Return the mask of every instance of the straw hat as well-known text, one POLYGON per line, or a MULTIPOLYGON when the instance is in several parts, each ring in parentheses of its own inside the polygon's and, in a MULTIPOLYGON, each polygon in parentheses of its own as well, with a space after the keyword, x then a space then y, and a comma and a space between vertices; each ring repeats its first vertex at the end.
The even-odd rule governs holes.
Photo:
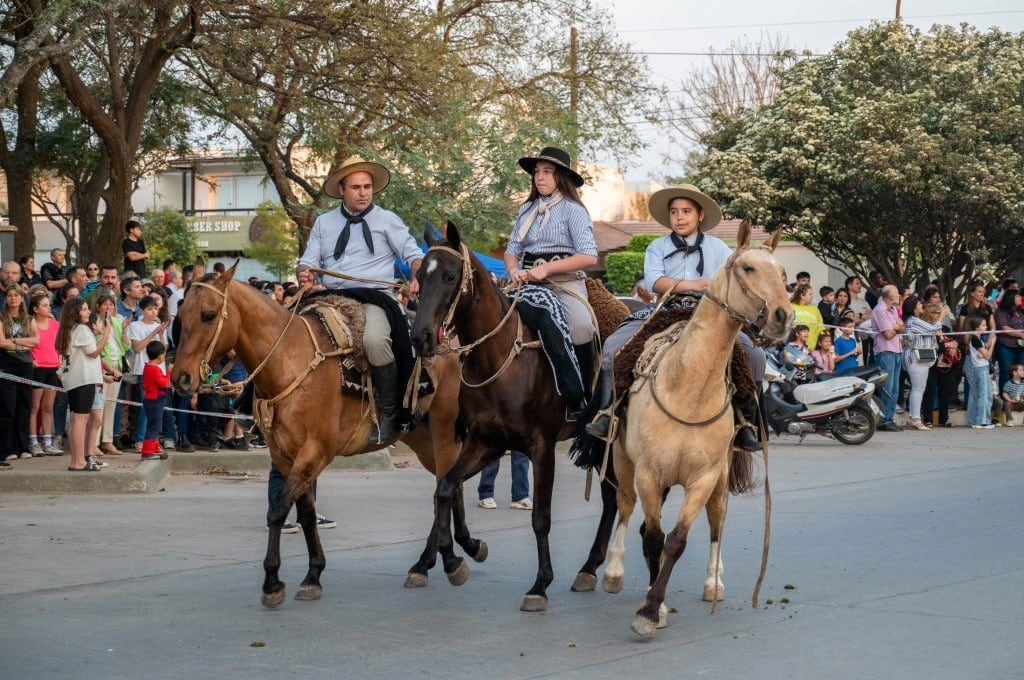
POLYGON ((655 220, 664 226, 672 229, 669 214, 669 208, 672 201, 678 198, 687 198, 698 204, 703 213, 704 217, 699 226, 700 231, 706 231, 717 225, 722 219, 722 211, 718 205, 713 199, 702 192, 693 184, 683 184, 675 187, 660 190, 651 195, 648 205, 649 211, 655 220))
POLYGON ((546 147, 541 150, 540 155, 533 157, 523 157, 518 160, 520 167, 532 177, 536 166, 539 161, 546 161, 566 171, 571 180, 576 187, 582 187, 585 183, 583 177, 572 169, 571 164, 571 157, 566 151, 553 147, 546 147))
POLYGON ((324 186, 324 193, 333 198, 343 198, 338 186, 344 178, 356 172, 368 172, 372 178, 374 195, 382 192, 388 185, 390 181, 390 172, 383 166, 377 163, 365 160, 358 156, 351 156, 343 161, 342 165, 333 173, 327 179, 324 186))

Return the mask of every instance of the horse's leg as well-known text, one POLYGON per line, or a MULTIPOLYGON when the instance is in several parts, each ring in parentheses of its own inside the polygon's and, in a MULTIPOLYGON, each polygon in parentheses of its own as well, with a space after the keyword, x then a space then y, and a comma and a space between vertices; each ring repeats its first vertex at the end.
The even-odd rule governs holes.
POLYGON ((722 578, 724 574, 724 565, 721 559, 721 539, 724 528, 728 504, 728 475, 723 475, 708 502, 706 511, 710 527, 710 551, 707 572, 708 576, 703 589, 703 601, 724 601, 725 588, 722 578))
POLYGON ((608 563, 605 569, 602 586, 606 592, 617 593, 622 590, 624 581, 624 566, 625 546, 628 524, 636 503, 635 478, 635 467, 621 445, 613 448, 613 461, 618 479, 617 502, 619 517, 618 524, 608 554, 608 563))
POLYGON ((464 484, 458 484, 453 504, 453 521, 454 539, 473 560, 479 563, 485 561, 488 556, 488 547, 485 541, 472 538, 466 520, 466 514, 464 496, 464 484))
POLYGON ((460 586, 468 579, 469 569, 464 560, 455 555, 451 524, 453 515, 453 507, 457 493, 457 489, 465 479, 481 471, 486 464, 502 455, 503 451, 485 443, 481 438, 471 431, 464 441, 459 458, 438 485, 435 495, 435 514, 437 526, 437 548, 441 555, 445 572, 452 585, 460 586))
POLYGON ((322 588, 320 582, 320 576, 326 565, 326 559, 318 533, 316 512, 312 491, 310 490, 296 499, 298 523, 302 526, 309 557, 308 572, 295 595, 295 599, 307 601, 319 599, 322 593, 322 588))
POLYGON ((530 453, 534 474, 534 496, 535 502, 532 514, 532 525, 536 539, 538 555, 538 569, 535 582, 526 595, 521 606, 521 610, 530 612, 545 611, 547 607, 546 589, 553 580, 553 567, 551 562, 549 540, 551 521, 551 503, 555 470, 554 441, 535 445, 530 453))
POLYGON ((285 599, 286 591, 285 585, 279 578, 279 570, 281 565, 280 542, 282 527, 291 509, 293 502, 287 484, 283 493, 277 498, 272 500, 267 515, 268 537, 268 546, 264 561, 265 578, 262 590, 261 603, 268 608, 275 608, 281 605, 285 599))
POLYGON ((586 562, 580 569, 571 587, 572 592, 589 592, 595 589, 597 581, 596 570, 605 560, 617 510, 616 490, 610 478, 601 481, 600 485, 602 505, 602 511, 596 535, 586 562))
MULTIPOLYGON (((688 533, 696 518, 707 503, 719 481, 719 473, 716 471, 702 476, 685 489, 685 499, 675 526, 665 540, 662 560, 655 582, 648 591, 645 603, 637 612, 632 625, 632 631, 645 638, 652 638, 661 620, 661 608, 663 604, 668 581, 675 564, 685 549, 688 533)), ((656 502, 658 509, 660 515, 660 504, 656 502)), ((660 502, 660 488, 657 492, 660 502)), ((648 531, 652 530, 649 523, 648 531)))

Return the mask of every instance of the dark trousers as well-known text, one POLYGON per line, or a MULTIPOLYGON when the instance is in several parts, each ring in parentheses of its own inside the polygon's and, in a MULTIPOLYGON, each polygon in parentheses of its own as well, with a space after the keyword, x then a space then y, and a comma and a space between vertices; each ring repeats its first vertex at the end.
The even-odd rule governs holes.
POLYGON ((146 429, 144 439, 148 441, 159 440, 163 422, 163 415, 168 399, 167 395, 163 394, 159 398, 152 400, 146 399, 142 402, 146 418, 146 429))
MULTIPOLYGON (((530 460, 526 455, 518 451, 511 451, 512 482, 511 489, 511 498, 513 502, 523 500, 529 496, 529 476, 530 460)), ((481 472, 478 487, 478 492, 480 500, 494 497, 494 484, 499 470, 501 457, 487 465, 481 472)))
MULTIPOLYGON (((31 410, 32 386, 0 378, 0 460, 7 456, 20 454, 29 450, 29 422, 31 410)), ((0 370, 20 378, 33 379, 33 366, 31 362, 25 362, 9 356, 4 352, 0 352, 0 370)))
POLYGON ((921 413, 922 419, 925 424, 933 424, 933 412, 937 403, 939 425, 945 425, 949 419, 949 406, 958 376, 954 371, 942 371, 936 366, 932 366, 929 370, 928 380, 922 402, 921 413))

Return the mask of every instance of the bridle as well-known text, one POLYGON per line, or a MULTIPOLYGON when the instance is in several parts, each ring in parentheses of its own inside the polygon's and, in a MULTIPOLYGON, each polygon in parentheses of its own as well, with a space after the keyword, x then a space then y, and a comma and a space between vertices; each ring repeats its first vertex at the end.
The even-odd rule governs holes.
POLYGON ((518 288, 503 317, 492 330, 468 345, 452 347, 450 340, 455 334, 452 328, 454 316, 463 296, 471 293, 473 289, 473 279, 474 269, 470 260, 468 247, 461 243, 458 251, 448 246, 435 245, 428 248, 427 255, 432 251, 445 252, 457 258, 462 266, 461 280, 459 288, 451 303, 440 328, 444 336, 443 346, 438 347, 437 354, 453 353, 457 355, 460 361, 460 378, 464 386, 474 389, 484 387, 492 382, 505 372, 519 354, 525 349, 540 348, 540 341, 525 342, 521 317, 517 317, 517 330, 516 337, 503 363, 491 377, 479 383, 473 384, 466 382, 462 369, 465 358, 477 347, 497 334, 505 325, 516 310, 516 302, 523 287, 518 288))
POLYGON ((768 303, 765 298, 751 291, 745 283, 737 277, 734 269, 736 256, 740 253, 749 250, 772 250, 763 246, 747 247, 730 257, 725 267, 729 274, 726 283, 725 300, 720 299, 709 290, 705 291, 703 296, 726 312, 733 320, 743 325, 753 325, 763 312, 767 310, 768 303), (749 318, 727 303, 730 296, 731 285, 734 279, 746 298, 761 302, 753 318, 749 318))

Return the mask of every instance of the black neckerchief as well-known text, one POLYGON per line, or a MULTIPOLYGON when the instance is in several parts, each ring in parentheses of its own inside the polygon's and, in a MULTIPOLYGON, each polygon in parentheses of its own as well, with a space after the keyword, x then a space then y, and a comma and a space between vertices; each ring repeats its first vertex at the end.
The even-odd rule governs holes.
POLYGON ((346 248, 350 237, 350 231, 351 225, 361 223, 364 240, 371 254, 374 254, 374 250, 371 233, 365 218, 373 209, 375 205, 371 204, 366 210, 360 213, 353 215, 347 211, 344 205, 340 206, 341 213, 347 220, 339 236, 334 249, 334 260, 340 259, 346 248))
POLYGON ((702 276, 704 271, 704 259, 701 246, 704 239, 704 232, 699 232, 694 244, 691 246, 686 243, 685 239, 681 237, 673 231, 669 236, 676 249, 663 258, 666 260, 683 251, 685 256, 695 252, 699 255, 697 270, 698 275, 702 276))

